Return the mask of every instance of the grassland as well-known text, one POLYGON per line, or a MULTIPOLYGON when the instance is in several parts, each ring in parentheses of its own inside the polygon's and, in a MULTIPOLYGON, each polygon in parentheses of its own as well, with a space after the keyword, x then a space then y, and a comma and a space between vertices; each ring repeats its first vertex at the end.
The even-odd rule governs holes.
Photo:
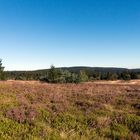
POLYGON ((13 81, 8 81, 4 82, 0 82, 0 140, 59 140, 63 139, 70 140, 106 140, 110 139, 119 140, 140 140, 140 81, 122 82, 118 81, 112 82, 96 82, 92 83, 72 84, 52 84, 40 83, 35 81, 31 82, 13 81))

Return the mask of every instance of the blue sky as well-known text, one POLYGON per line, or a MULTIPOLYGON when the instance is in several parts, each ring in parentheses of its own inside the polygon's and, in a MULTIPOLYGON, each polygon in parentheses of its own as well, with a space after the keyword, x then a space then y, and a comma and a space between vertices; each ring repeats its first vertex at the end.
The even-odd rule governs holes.
POLYGON ((139 56, 140 48, 140 0, 0 0, 0 56, 3 60, 3 63, 7 70, 31 70, 47 68, 52 64, 58 67, 61 66, 83 66, 116 67, 140 68, 140 54, 139 56))

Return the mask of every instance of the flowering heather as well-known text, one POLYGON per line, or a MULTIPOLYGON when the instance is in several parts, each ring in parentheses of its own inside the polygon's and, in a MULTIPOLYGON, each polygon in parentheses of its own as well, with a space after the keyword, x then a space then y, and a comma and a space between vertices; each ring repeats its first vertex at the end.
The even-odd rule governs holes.
POLYGON ((113 139, 117 140, 121 139, 134 140, 140 140, 140 81, 120 82, 122 81, 112 82, 106 81, 100 82, 96 82, 76 84, 48 84, 35 81, 6 81, 4 82, 0 82, 0 139, 8 140, 31 139, 44 140, 48 139, 52 140, 59 140, 63 139, 70 140, 96 140, 113 139))

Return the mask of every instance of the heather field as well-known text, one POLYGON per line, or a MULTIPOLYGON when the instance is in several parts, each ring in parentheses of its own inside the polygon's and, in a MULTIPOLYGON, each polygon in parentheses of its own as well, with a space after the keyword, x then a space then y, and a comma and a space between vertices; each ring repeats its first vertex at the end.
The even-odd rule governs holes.
POLYGON ((42 83, 34 81, 31 82, 27 81, 7 81, 3 82, 0 82, 0 140, 66 140, 133 140, 140 140, 140 81, 134 81, 124 82, 120 81, 110 82, 105 81, 101 82, 97 82, 76 84, 50 84, 42 83))

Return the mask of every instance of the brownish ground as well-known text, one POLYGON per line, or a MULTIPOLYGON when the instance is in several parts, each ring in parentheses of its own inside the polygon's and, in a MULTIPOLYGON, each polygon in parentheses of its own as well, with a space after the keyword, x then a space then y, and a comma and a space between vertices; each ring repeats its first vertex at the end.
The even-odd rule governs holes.
POLYGON ((132 80, 128 81, 119 80, 115 81, 97 81, 93 83, 100 84, 110 84, 123 85, 140 85, 140 80, 132 80))
MULTIPOLYGON (((140 85, 140 80, 134 80, 124 81, 122 80, 110 81, 103 80, 101 81, 87 82, 91 84, 91 83, 94 84, 106 84, 121 85, 140 85)), ((25 84, 23 83, 27 84, 25 83, 34 84, 39 84, 42 82, 36 81, 29 81, 15 80, 10 80, 3 82, 2 80, 0 83, 22 83, 25 84)), ((45 83, 43 84, 48 84, 46 83, 45 83)))

